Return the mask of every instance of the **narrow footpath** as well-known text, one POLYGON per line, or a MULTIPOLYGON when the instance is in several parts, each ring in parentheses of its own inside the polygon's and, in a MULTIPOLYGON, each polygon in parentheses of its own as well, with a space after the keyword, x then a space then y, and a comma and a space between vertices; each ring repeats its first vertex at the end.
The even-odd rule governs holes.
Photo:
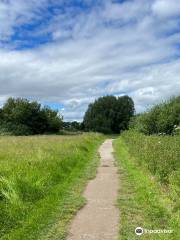
POLYGON ((118 194, 118 178, 117 169, 114 164, 114 158, 112 154, 113 151, 112 140, 108 138, 102 145, 99 150, 101 161, 97 174, 95 179, 91 180, 88 184, 84 193, 85 198, 87 199, 87 203, 77 214, 71 224, 67 240, 117 240, 118 236, 119 212, 115 205, 117 200, 118 194))

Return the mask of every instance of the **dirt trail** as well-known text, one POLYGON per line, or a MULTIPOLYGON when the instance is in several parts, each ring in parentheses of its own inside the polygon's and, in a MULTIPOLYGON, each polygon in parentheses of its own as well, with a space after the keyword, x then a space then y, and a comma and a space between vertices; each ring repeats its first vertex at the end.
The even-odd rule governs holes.
POLYGON ((105 141, 102 145, 99 150, 101 158, 101 163, 98 169, 98 172, 96 178, 90 181, 87 186, 84 195, 87 200, 87 203, 84 208, 79 211, 75 217, 70 227, 70 232, 67 240, 116 240, 118 235, 118 230, 119 214, 118 210, 115 205, 117 199, 118 187, 118 179, 117 170, 114 164, 114 159, 112 153, 113 152, 112 141, 111 139, 105 141))

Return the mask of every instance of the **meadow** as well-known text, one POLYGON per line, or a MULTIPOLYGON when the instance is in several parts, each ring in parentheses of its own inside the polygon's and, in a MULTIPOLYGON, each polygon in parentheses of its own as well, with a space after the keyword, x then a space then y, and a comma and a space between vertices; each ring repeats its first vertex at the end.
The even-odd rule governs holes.
POLYGON ((173 233, 169 234, 145 234, 141 236, 141 239, 169 239, 171 240, 180 239, 179 233, 180 221, 180 178, 180 167, 179 163, 180 157, 180 136, 158 136, 156 135, 146 136, 135 131, 126 131, 114 142, 115 154, 119 170, 121 183, 119 195, 118 204, 121 213, 120 230, 120 239, 137 239, 134 230, 137 227, 142 227, 148 229, 164 229, 173 230, 173 233))
MULTIPOLYGON (((82 197, 82 193, 86 185, 87 181, 95 176, 99 159, 97 151, 100 145, 106 137, 101 134, 91 133, 84 133, 79 135, 63 136, 25 136, 27 137, 4 136, 0 137, 0 240, 20 240, 24 239, 31 240, 66 239, 69 224, 72 218, 78 210, 85 204, 86 200, 82 197)), ((141 238, 147 240, 154 239, 167 240, 165 239, 175 240, 180 238, 178 232, 180 221, 179 209, 180 205, 179 177, 180 169, 179 163, 180 155, 180 135, 170 136, 159 136, 155 135, 147 136, 141 133, 131 130, 124 132, 114 140, 114 144, 115 156, 119 171, 120 185, 119 196, 117 204, 120 210, 120 224, 119 239, 124 240, 135 240, 137 236, 134 234, 134 229, 139 226, 149 229, 168 229, 173 230, 173 234, 144 234, 141 238)))
POLYGON ((42 136, 20 137, 0 137, 0 239, 4 240, 41 239, 52 239, 52 234, 54 239, 65 239, 67 226, 70 220, 77 210, 82 207, 85 202, 81 194, 88 179, 94 176, 98 161, 97 150, 104 138, 101 134, 83 134, 74 136, 42 136))

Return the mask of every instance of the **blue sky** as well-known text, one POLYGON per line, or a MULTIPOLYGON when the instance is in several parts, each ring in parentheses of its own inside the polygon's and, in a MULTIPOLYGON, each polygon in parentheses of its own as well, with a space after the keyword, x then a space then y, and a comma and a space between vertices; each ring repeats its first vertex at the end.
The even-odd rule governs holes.
POLYGON ((118 96, 128 94, 134 99, 137 112, 143 111, 147 108, 174 95, 180 95, 180 0, 174 0, 113 0, 58 0, 15 0, 0 0, 0 85, 0 104, 2 105, 9 96, 24 97, 37 100, 54 108, 58 108, 66 120, 82 120, 85 111, 89 103, 100 96, 110 94, 118 96))

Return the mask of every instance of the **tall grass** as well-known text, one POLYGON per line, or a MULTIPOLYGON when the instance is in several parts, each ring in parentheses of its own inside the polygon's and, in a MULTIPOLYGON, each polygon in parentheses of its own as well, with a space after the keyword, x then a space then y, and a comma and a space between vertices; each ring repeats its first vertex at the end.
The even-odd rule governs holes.
POLYGON ((38 231, 46 225, 60 202, 67 194, 69 186, 73 186, 78 178, 82 177, 83 173, 94 157, 98 146, 102 142, 103 136, 96 134, 83 134, 79 136, 47 136, 25 137, 1 137, 0 140, 0 238, 5 239, 38 239, 37 235, 31 236, 29 232, 38 231), (28 228, 28 236, 22 234, 23 231, 27 231, 28 228))
POLYGON ((179 231, 180 223, 180 185, 180 168, 179 164, 180 156, 180 136, 145 136, 139 133, 130 131, 126 131, 114 143, 116 157, 121 180, 118 204, 121 213, 120 228, 120 239, 130 239, 135 240, 137 237, 134 232, 135 228, 140 226, 147 229, 169 229, 174 232, 171 234, 143 234, 140 238, 149 240, 152 239, 173 240, 180 239, 179 231))
POLYGON ((155 136, 157 135, 146 136, 142 134, 135 131, 127 131, 122 134, 122 137, 129 147, 129 151, 135 158, 139 165, 144 167, 148 169, 152 175, 156 176, 160 183, 167 184, 171 184, 175 179, 179 177, 180 169, 180 135, 174 136, 155 136))

